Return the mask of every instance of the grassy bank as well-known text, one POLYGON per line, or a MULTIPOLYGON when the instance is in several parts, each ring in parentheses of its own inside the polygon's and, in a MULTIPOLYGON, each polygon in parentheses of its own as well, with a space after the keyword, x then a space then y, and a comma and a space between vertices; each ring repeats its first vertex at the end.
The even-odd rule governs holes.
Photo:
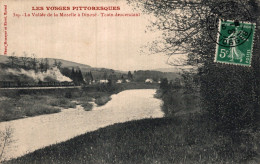
POLYGON ((102 85, 95 85, 83 87, 79 89, 61 89, 39 90, 1 90, 0 95, 0 121, 7 121, 21 118, 34 116, 38 115, 56 113, 61 111, 61 109, 68 108, 74 108, 78 105, 81 105, 86 111, 90 111, 94 105, 90 102, 94 102, 100 106, 105 104, 112 99, 109 97, 113 94, 129 89, 153 89, 158 87, 158 84, 133 83, 124 83, 122 84, 116 84, 112 86, 102 85))
POLYGON ((180 117, 153 119, 149 119, 129 122, 121 124, 117 124, 89 133, 77 137, 65 142, 47 147, 5 163, 94 163, 179 163, 237 163, 254 161, 255 152, 248 152, 249 147, 257 145, 251 145, 247 135, 240 138, 241 142, 234 142, 232 137, 225 136, 216 132, 212 132, 207 124, 208 120, 204 119, 201 115, 195 114, 191 114, 180 117))
POLYGON ((7 91, 1 91, 0 98, 0 121, 7 121, 21 118, 35 116, 39 115, 46 114, 56 113, 61 111, 61 108, 74 108, 76 107, 76 103, 70 100, 64 96, 64 92, 66 92, 67 91, 58 90, 54 90, 47 92, 49 91, 26 90, 9 90, 7 91))

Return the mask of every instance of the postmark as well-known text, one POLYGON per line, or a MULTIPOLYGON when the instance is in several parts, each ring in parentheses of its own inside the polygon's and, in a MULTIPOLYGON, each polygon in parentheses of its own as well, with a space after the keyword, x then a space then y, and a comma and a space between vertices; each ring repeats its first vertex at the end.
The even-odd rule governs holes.
MULTIPOLYGON (((243 29, 244 23, 247 22, 252 22, 252 17, 250 13, 247 9, 246 7, 239 3, 231 1, 228 2, 218 3, 217 2, 216 6, 212 7, 210 11, 207 16, 207 19, 206 24, 208 33, 210 37, 214 42, 223 46, 233 46, 231 45, 225 45, 227 44, 221 42, 217 42, 217 35, 223 36, 220 33, 218 25, 220 20, 222 21, 233 20, 235 21, 233 22, 235 26, 240 26, 241 29, 243 29)), ((252 23, 251 23, 251 27, 249 32, 247 26, 247 31, 249 35, 247 35, 246 39, 251 35, 253 26, 252 23)), ((235 45, 237 46, 244 43, 246 41, 244 40, 239 40, 241 41, 235 45)), ((229 31, 230 34, 233 31, 229 31)), ((225 28, 225 24, 224 27, 222 28, 225 28)))
POLYGON ((233 64, 247 66, 251 66, 251 62, 253 47, 253 43, 255 27, 255 24, 249 23, 243 22, 245 23, 241 23, 234 21, 227 20, 227 21, 220 20, 218 25, 219 33, 217 36, 217 42, 215 58, 215 62, 233 64))
POLYGON ((252 20, 252 17, 246 7, 241 3, 231 1, 219 3, 215 6, 213 6, 207 16, 207 20, 206 22, 207 26, 207 30, 210 37, 216 44, 216 49, 215 62, 233 64, 239 65, 250 66, 251 64, 252 52, 254 33, 255 29, 255 25, 252 20))

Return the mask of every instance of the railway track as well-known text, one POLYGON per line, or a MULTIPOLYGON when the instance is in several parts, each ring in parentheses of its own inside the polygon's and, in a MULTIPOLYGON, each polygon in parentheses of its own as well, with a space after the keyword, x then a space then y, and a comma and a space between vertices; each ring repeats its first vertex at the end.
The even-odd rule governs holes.
POLYGON ((61 86, 59 87, 21 87, 7 88, 0 88, 0 90, 41 90, 56 89, 62 89, 75 88, 79 88, 82 86, 61 86))

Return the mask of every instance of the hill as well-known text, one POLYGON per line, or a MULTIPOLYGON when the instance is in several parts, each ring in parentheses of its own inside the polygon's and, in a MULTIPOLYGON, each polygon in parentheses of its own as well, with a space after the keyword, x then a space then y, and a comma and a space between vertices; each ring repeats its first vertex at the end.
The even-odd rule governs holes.
MULTIPOLYGON (((56 63, 61 63, 61 73, 66 76, 71 77, 69 76, 73 67, 76 70, 80 69, 83 75, 83 77, 86 77, 86 73, 91 71, 94 79, 96 80, 103 79, 108 76, 112 74, 113 74, 119 79, 123 77, 124 78, 128 78, 127 72, 125 71, 116 70, 105 68, 98 68, 92 67, 88 65, 74 62, 61 59, 47 58, 48 63, 48 64, 51 68, 56 63)), ((30 70, 33 69, 32 63, 29 62, 33 59, 29 57, 26 66, 24 64, 22 57, 17 57, 15 63, 12 63, 10 59, 8 58, 9 56, 0 55, 0 66, 2 69, 2 71, 0 71, 0 77, 6 79, 6 77, 11 80, 18 81, 16 80, 20 78, 17 74, 17 72, 15 77, 9 75, 11 74, 18 71, 22 68, 26 70, 30 70), (8 70, 8 68, 13 69, 15 69, 15 71, 11 70, 12 71, 8 70)), ((150 70, 139 70, 132 72, 133 75, 138 82, 144 82, 146 78, 150 78, 156 81, 157 81, 162 78, 167 78, 170 80, 174 80, 178 75, 179 70, 178 72, 175 68, 171 68, 167 69, 160 69, 164 71, 150 70)), ((44 64, 46 59, 46 58, 36 58, 37 62, 36 61, 36 66, 33 68, 37 67, 38 71, 36 72, 40 72, 40 66, 41 60, 44 64)), ((32 73, 28 73, 27 75, 31 74, 32 73)), ((27 77, 23 78, 21 79, 27 79, 25 78, 27 77)))
MULTIPOLYGON (((53 65, 55 63, 55 59, 57 62, 61 62, 62 63, 62 67, 71 68, 78 68, 82 70, 83 71, 87 71, 91 70, 92 67, 88 65, 78 63, 65 60, 61 59, 47 58, 49 62, 49 65, 53 65)), ((9 60, 8 57, 9 56, 0 55, 0 63, 3 64, 7 64, 9 60)), ((20 57, 18 57, 19 62, 21 63, 22 61, 20 57)), ((39 61, 44 59, 46 58, 37 58, 38 61, 39 59, 39 61)))
POLYGON ((190 66, 183 66, 181 67, 173 66, 170 68, 161 68, 153 69, 153 71, 168 72, 177 72, 188 71, 194 67, 190 66))

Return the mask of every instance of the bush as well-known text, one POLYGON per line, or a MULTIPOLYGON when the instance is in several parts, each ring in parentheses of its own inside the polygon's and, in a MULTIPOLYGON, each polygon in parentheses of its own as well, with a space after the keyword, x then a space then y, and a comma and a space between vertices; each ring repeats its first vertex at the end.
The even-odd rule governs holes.
POLYGON ((64 108, 75 108, 76 106, 76 102, 72 102, 69 100, 65 98, 52 98, 54 99, 50 100, 50 105, 52 106, 56 106, 64 108))
POLYGON ((182 97, 182 93, 174 91, 170 90, 172 91, 169 91, 162 96, 163 103, 162 108, 162 109, 165 114, 165 116, 169 117, 173 116, 178 112, 185 109, 184 99, 182 97))
POLYGON ((161 90, 159 89, 157 90, 156 91, 156 92, 154 96, 154 97, 159 99, 162 98, 163 94, 161 90))
POLYGON ((40 97, 35 97, 35 99, 33 99, 33 96, 23 96, 22 98, 18 100, 16 99, 1 101, 0 104, 0 121, 7 121, 22 118, 28 116, 34 116, 43 114, 47 114, 60 112, 60 109, 50 106, 45 103, 42 102, 45 100, 36 100, 40 97))
POLYGON ((105 104, 112 99, 110 98, 112 97, 107 96, 103 96, 98 98, 95 100, 95 103, 100 106, 105 104))
POLYGON ((24 111, 25 115, 28 116, 33 116, 45 114, 56 113, 60 112, 61 110, 57 108, 53 107, 43 104, 35 104, 33 105, 27 106, 24 111))
POLYGON ((84 102, 86 103, 81 103, 81 106, 85 109, 83 110, 89 111, 93 108, 93 104, 92 104, 88 102, 84 102))
POLYGON ((181 75, 183 77, 180 79, 176 79, 174 83, 170 82, 168 85, 168 79, 162 79, 159 90, 157 90, 155 97, 157 97, 161 98, 163 102, 162 109, 167 117, 171 117, 178 113, 178 112, 183 113, 188 113, 198 111, 200 110, 200 99, 198 87, 195 83, 191 80, 194 75, 192 72, 186 72, 181 75), (180 85, 182 80, 184 84, 180 85))
POLYGON ((14 102, 14 101, 7 100, 5 101, 1 101, 0 104, 0 121, 7 121, 20 118, 24 116, 24 114, 22 110, 20 109, 22 108, 18 108, 14 102))
POLYGON ((243 67, 239 67, 226 65, 220 66, 222 67, 210 66, 207 68, 208 74, 201 77, 202 86, 201 88, 201 92, 203 99, 203 108, 208 114, 216 126, 217 130, 219 130, 225 133, 231 133, 231 131, 238 131, 257 127, 257 124, 259 120, 259 105, 256 101, 256 97, 258 96, 254 91, 255 81, 254 76, 252 71, 243 67))

